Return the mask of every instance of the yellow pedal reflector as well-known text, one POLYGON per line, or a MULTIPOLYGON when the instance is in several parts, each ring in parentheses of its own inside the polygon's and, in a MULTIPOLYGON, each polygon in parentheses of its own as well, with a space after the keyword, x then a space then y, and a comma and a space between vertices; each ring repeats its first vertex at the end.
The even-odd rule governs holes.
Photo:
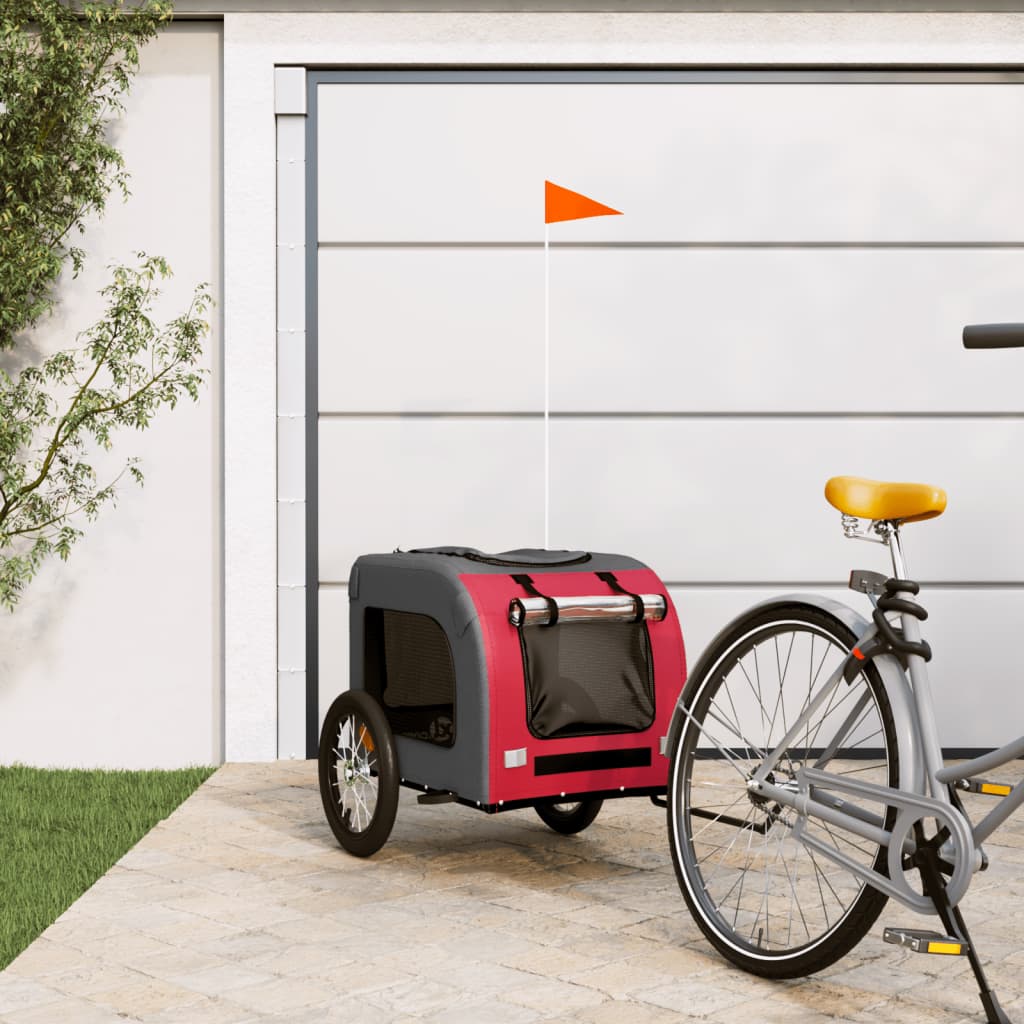
POLYGON ((982 783, 979 788, 979 793, 996 796, 1007 796, 1011 793, 1012 789, 1010 785, 991 783, 982 783))
POLYGON ((942 942, 930 941, 927 946, 927 953, 931 954, 954 955, 962 955, 962 944, 953 942, 942 942))

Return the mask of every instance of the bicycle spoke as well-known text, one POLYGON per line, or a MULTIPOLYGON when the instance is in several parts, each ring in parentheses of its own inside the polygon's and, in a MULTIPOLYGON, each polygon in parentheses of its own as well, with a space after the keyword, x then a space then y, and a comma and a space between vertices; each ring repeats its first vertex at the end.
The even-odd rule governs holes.
POLYGON ((771 734, 774 735, 774 728, 776 719, 780 710, 782 711, 783 725, 783 732, 784 736, 788 731, 786 720, 784 702, 783 698, 785 690, 784 683, 784 678, 781 674, 779 663, 778 644, 777 637, 772 639, 776 652, 776 661, 777 669, 780 673, 779 678, 778 694, 776 698, 775 707, 773 711, 771 723, 771 734))
POLYGON ((692 714, 684 709, 684 715, 688 720, 688 724, 696 727, 702 736, 706 737, 721 754, 723 759, 746 781, 747 775, 740 766, 741 760, 735 752, 731 752, 723 746, 702 726, 694 720, 692 714))
POLYGON ((742 741, 747 751, 748 759, 750 758, 751 751, 753 751, 757 758, 762 759, 766 756, 766 751, 760 749, 748 739, 738 728, 734 728, 731 724, 722 718, 709 708, 707 714, 717 722, 733 732, 736 737, 742 741))
POLYGON ((841 840, 854 849, 870 857, 874 856, 874 849, 863 847, 846 836, 841 834, 837 836, 825 821, 816 819, 816 824, 820 825, 829 836, 838 852, 840 848, 837 840, 841 840))
MULTIPOLYGON (((726 856, 732 849, 743 831, 748 831, 745 829, 737 829, 736 834, 729 844, 724 848, 711 876, 708 877, 704 886, 705 890, 709 889, 714 879, 723 866, 726 856)), ((750 816, 754 811, 752 806, 743 822, 748 822, 750 816)))
POLYGON ((706 824, 697 833, 693 834, 693 840, 695 841, 709 828, 714 825, 719 823, 726 813, 746 798, 746 794, 742 792, 739 797, 726 807, 717 815, 713 818, 708 820, 706 824))
MULTIPOLYGON (((885 762, 878 762, 869 764, 864 766, 834 773, 840 775, 848 775, 868 771, 877 771, 885 768, 885 762)), ((873 735, 880 735, 882 730, 878 730, 880 731, 873 735)))
POLYGON ((739 873, 739 892, 737 898, 736 910, 733 919, 733 928, 735 929, 737 924, 740 908, 742 901, 742 892, 748 869, 752 861, 753 830, 749 830, 749 834, 746 854, 746 858, 744 866, 739 873))
MULTIPOLYGON (((738 665, 744 676, 752 693, 756 698, 762 721, 762 730, 767 722, 767 717, 765 711, 762 697, 760 691, 760 683, 758 675, 758 685, 756 689, 753 682, 741 661, 738 665)), ((766 733, 764 737, 764 743, 765 747, 769 747, 769 735, 766 733)), ((756 676, 757 661, 755 647, 754 651, 755 673, 756 676)))
POLYGON ((822 911, 828 926, 829 922, 828 913, 825 901, 824 892, 821 887, 821 883, 823 880, 839 903, 838 897, 825 874, 821 870, 818 866, 817 861, 813 850, 808 849, 809 856, 816 873, 816 880, 821 899, 822 911))

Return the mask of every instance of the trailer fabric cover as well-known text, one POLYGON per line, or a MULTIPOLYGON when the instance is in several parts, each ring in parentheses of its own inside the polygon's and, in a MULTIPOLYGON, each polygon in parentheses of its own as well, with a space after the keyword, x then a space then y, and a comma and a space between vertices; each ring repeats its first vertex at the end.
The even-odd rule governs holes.
POLYGON ((663 584, 642 562, 624 555, 594 552, 517 550, 494 554, 454 547, 360 555, 350 572, 350 688, 367 691, 379 701, 392 729, 403 781, 415 787, 458 794, 458 799, 491 811, 565 793, 644 793, 663 790, 668 765, 656 755, 686 670, 678 620, 663 584), (510 620, 510 608, 529 594, 520 581, 526 575, 553 598, 632 592, 659 594, 666 602, 667 618, 655 621, 575 620, 567 615, 553 627, 532 623, 520 629, 510 620))

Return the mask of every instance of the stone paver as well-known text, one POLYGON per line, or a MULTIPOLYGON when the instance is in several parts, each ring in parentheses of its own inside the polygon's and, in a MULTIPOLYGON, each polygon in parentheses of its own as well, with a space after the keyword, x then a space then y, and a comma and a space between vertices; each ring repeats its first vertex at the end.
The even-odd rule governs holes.
MULTIPOLYGON (((125 856, 0 976, 0 1023, 303 1024, 377 1022, 653 1022, 686 1021, 818 1024, 826 1022, 948 1024, 983 1020, 966 962, 914 956, 881 943, 883 923, 929 926, 893 904, 855 951, 814 978, 774 983, 733 970, 705 942, 679 895, 667 845, 663 812, 643 800, 609 801, 591 829, 574 838, 552 834, 530 810, 487 816, 457 805, 421 806, 404 790, 392 839, 373 859, 352 858, 337 846, 323 817, 313 762, 225 766, 125 856)), ((1017 820, 988 844, 992 868, 978 877, 963 907, 998 993, 1014 1019, 1024 1019, 1024 820, 1017 820)), ((1024 777, 1020 761, 1000 777, 1024 777)), ((972 796, 975 809, 992 805, 972 796)))

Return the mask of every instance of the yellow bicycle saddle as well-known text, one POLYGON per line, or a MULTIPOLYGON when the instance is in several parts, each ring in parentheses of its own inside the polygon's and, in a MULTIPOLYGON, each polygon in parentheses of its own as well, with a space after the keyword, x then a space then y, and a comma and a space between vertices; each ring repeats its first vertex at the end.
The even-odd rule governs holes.
POLYGON ((932 485, 900 482, 880 482, 852 476, 840 476, 829 479, 825 487, 825 496, 828 502, 844 514, 864 519, 906 522, 922 521, 942 514, 946 507, 947 500, 945 491, 932 485))

